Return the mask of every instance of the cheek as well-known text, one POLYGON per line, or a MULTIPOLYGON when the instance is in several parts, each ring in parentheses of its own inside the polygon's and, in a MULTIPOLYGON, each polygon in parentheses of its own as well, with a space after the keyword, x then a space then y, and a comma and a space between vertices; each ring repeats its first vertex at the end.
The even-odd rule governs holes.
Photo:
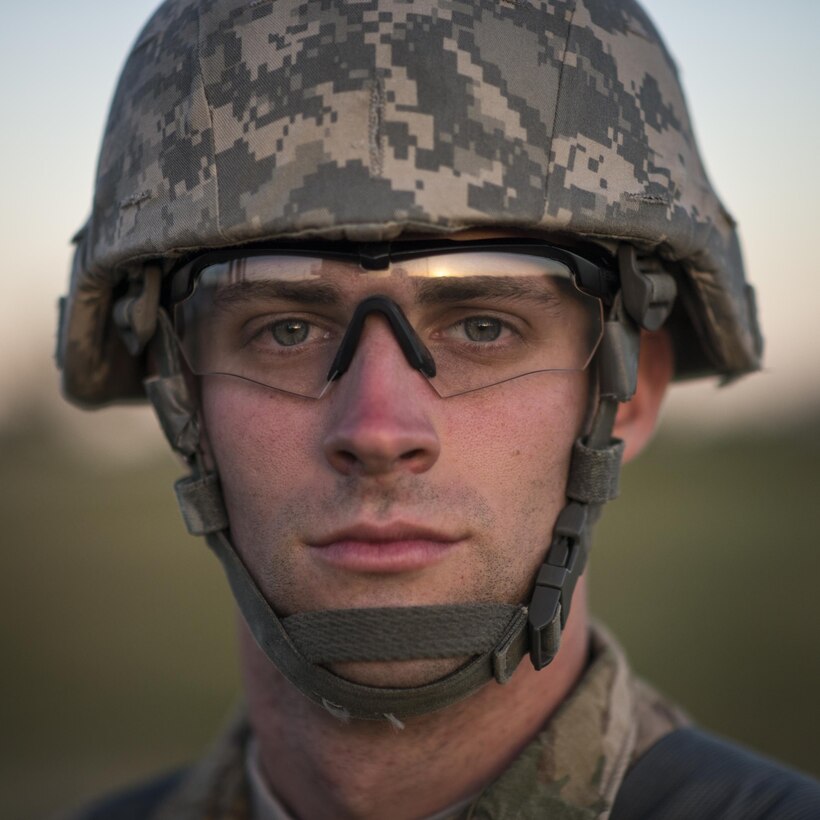
MULTIPOLYGON (((572 445, 582 425, 587 395, 584 374, 540 374, 447 400, 433 399, 426 409, 442 445, 437 462, 406 485, 400 503, 410 503, 410 515, 427 520, 463 520, 469 524, 480 523, 467 560, 460 559, 457 566, 445 565, 424 577, 423 590, 406 584, 402 592, 382 583, 396 602, 423 603, 451 601, 455 589, 459 600, 522 600, 546 548, 556 515, 564 504, 567 473, 572 445)), ((330 405, 256 391, 252 386, 215 379, 202 388, 203 413, 230 518, 233 540, 268 596, 284 611, 349 606, 355 595, 344 586, 332 600, 325 599, 327 585, 315 583, 316 571, 299 548, 301 536, 330 503, 371 503, 374 498, 357 495, 359 483, 342 480, 328 465, 321 443, 330 405)), ((383 599, 364 597, 361 605, 387 605, 383 599)))
POLYGON ((525 480, 543 481, 557 473, 565 477, 573 442, 581 432, 586 409, 587 391, 583 374, 562 374, 550 373, 530 376, 460 397, 461 403, 446 414, 442 426, 443 450, 462 460, 470 461, 482 472, 495 472, 499 489, 511 488, 525 480))
POLYGON ((204 380, 202 392, 202 408, 209 452, 219 473, 229 512, 240 512, 239 516, 231 515, 232 522, 243 520, 242 512, 257 501, 269 508, 277 503, 278 495, 289 482, 282 477, 304 474, 315 469, 317 456, 321 455, 315 437, 311 432, 311 407, 305 406, 308 400, 288 399, 242 383, 213 378, 204 380))
MULTIPOLYGON (((511 499, 528 488, 562 498, 572 444, 581 430, 587 398, 586 380, 582 374, 552 374, 538 374, 441 402, 434 423, 441 441, 441 455, 433 471, 481 485, 488 494, 511 499)), ((269 505, 292 485, 326 470, 321 438, 320 408, 316 402, 274 395, 239 382, 215 378, 205 380, 202 387, 202 405, 210 452, 218 468, 229 507, 237 509, 247 500, 263 493, 269 505)))
POLYGON ((573 443, 582 430, 588 393, 585 374, 539 374, 482 391, 478 391, 455 412, 447 414, 442 431, 442 469, 451 473, 454 480, 465 478, 480 488, 496 512, 503 529, 525 547, 523 557, 529 564, 537 563, 558 513, 565 503, 566 482, 573 443))

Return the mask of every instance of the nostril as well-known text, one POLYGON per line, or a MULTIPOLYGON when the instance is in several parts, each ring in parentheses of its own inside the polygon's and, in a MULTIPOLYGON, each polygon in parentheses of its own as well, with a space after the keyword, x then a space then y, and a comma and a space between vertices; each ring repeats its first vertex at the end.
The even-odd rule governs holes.
POLYGON ((331 460, 337 470, 338 470, 344 474, 350 473, 355 467, 358 460, 355 454, 347 450, 342 450, 340 449, 333 453, 331 460))
POLYGON ((354 474, 372 475, 390 472, 398 468, 416 473, 426 471, 437 459, 438 447, 423 447, 393 448, 382 442, 370 442, 361 443, 359 447, 329 446, 326 451, 329 462, 333 468, 341 474, 348 476, 354 474))

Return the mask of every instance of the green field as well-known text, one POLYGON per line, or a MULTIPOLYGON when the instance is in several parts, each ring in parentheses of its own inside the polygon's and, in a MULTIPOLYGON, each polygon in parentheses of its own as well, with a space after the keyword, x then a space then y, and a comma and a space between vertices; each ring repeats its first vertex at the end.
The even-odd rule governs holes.
MULTIPOLYGON (((232 603, 216 562, 203 543, 185 535, 169 486, 180 471, 169 457, 135 467, 97 465, 64 446, 35 414, 0 435, 0 477, 5 570, 2 574, 3 726, 0 816, 27 820, 69 806, 99 791, 192 757, 205 745, 235 701, 238 686, 233 646, 232 603)), ((593 610, 616 631, 638 670, 683 704, 703 725, 820 775, 818 700, 820 676, 817 533, 820 529, 820 435, 816 421, 763 437, 707 443, 662 436, 640 463, 626 470, 621 500, 610 506, 597 535, 591 574, 593 610)))

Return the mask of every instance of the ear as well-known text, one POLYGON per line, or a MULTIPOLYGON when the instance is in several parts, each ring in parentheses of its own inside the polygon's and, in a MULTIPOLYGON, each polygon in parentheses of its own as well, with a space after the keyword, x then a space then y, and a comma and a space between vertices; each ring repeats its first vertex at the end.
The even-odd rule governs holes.
POLYGON ((663 399, 668 385, 674 373, 674 356, 670 335, 664 330, 653 332, 642 331, 638 373, 637 390, 631 401, 620 405, 614 427, 614 435, 625 442, 624 462, 628 462, 639 454, 652 438, 657 424, 663 399))

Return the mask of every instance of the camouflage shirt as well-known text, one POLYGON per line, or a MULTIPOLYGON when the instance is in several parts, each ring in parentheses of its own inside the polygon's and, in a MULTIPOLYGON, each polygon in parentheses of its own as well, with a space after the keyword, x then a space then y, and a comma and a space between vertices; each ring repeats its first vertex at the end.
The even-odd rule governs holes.
MULTIPOLYGON (((596 626, 592 631, 591 660, 576 688, 551 718, 543 730, 501 776, 487 786, 470 804, 450 814, 448 820, 509 820, 513 818, 548 817, 555 820, 606 820, 628 767, 659 738, 687 722, 685 716, 632 674, 620 648, 606 632, 596 626)), ((247 773, 246 750, 252 734, 245 715, 240 715, 201 761, 194 766, 151 816, 151 820, 261 820, 252 809, 259 804, 259 794, 254 797, 247 773)))

